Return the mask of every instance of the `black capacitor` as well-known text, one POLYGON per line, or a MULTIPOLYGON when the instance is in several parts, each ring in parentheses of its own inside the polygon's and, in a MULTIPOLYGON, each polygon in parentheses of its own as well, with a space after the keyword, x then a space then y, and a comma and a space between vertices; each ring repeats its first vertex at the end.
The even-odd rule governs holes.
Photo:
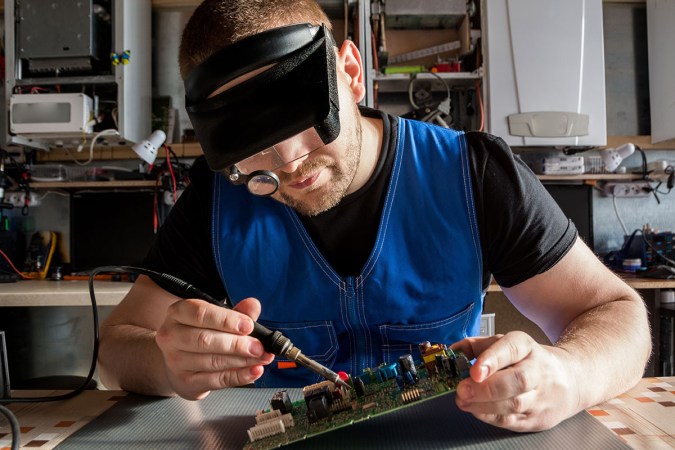
POLYGON ((468 360, 466 356, 460 353, 456 358, 456 364, 459 378, 466 378, 470 376, 469 371, 471 367, 468 360))
POLYGON ((435 367, 436 371, 440 376, 443 372, 443 361, 444 355, 442 354, 436 354, 435 357, 435 367))
POLYGON ((366 394, 365 393, 365 384, 361 378, 357 377, 356 377, 352 379, 355 392, 356 392, 357 397, 361 397, 366 394))
POLYGON ((311 398, 308 403, 307 410, 308 423, 313 423, 319 420, 330 416, 331 412, 328 405, 328 401, 325 395, 322 395, 311 398))
POLYGON ((400 356, 398 361, 401 368, 401 373, 406 381, 411 379, 414 381, 407 381, 411 384, 415 384, 419 379, 416 367, 413 358, 411 354, 406 354, 401 356, 400 356), (406 374, 410 373, 410 375, 406 374))
POLYGON ((456 362, 456 356, 453 352, 448 358, 449 364, 449 373, 451 377, 455 377, 455 378, 459 376, 459 371, 456 362))
POLYGON ((291 401, 286 390, 281 390, 274 394, 270 401, 271 407, 273 410, 278 409, 283 414, 291 413, 293 410, 292 402, 291 401))

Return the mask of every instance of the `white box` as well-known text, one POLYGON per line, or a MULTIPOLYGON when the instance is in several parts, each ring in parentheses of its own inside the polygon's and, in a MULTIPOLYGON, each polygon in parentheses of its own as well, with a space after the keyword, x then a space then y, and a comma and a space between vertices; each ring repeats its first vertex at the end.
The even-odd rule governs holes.
POLYGON ((10 98, 10 110, 9 114, 10 132, 16 134, 63 133, 71 133, 84 134, 93 132, 93 125, 89 125, 93 118, 93 101, 91 97, 81 93, 55 94, 13 94, 10 98))
POLYGON ((502 138, 511 146, 526 147, 576 146, 606 146, 606 114, 602 0, 489 0, 483 2, 483 39, 486 68, 487 131, 502 138))
POLYGON ((491 336, 495 335, 495 313, 487 313, 481 315, 480 336, 491 336))
POLYGON ((543 157, 533 163, 532 166, 534 172, 539 174, 558 175, 568 175, 583 174, 585 171, 584 157, 580 156, 573 156, 557 157, 543 157))

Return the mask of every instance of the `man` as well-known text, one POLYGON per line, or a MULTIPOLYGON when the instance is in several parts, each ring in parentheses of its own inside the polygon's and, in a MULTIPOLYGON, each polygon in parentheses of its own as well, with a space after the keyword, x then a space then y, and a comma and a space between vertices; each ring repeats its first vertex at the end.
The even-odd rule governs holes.
POLYGON ((218 298, 232 297, 234 312, 196 299, 181 300, 142 276, 101 328, 100 371, 106 387, 200 400, 211 390, 254 383, 261 386, 302 386, 316 381, 316 376, 303 368, 284 369, 250 334, 253 320, 281 331, 310 356, 333 369, 358 375, 362 370, 394 359, 426 340, 451 344, 475 360, 470 377, 458 385, 457 406, 486 422, 517 431, 546 430, 582 409, 617 395, 638 382, 651 348, 646 312, 640 297, 599 262, 533 175, 500 139, 481 133, 461 133, 357 107, 364 94, 363 67, 358 50, 350 40, 334 47, 326 16, 312 0, 207 0, 198 7, 184 30, 180 58, 188 111, 207 159, 195 161, 189 186, 171 213, 147 259, 146 267, 179 277, 218 298), (540 345, 522 331, 482 339, 477 336, 483 297, 492 274, 512 303, 546 332, 554 346, 540 345))

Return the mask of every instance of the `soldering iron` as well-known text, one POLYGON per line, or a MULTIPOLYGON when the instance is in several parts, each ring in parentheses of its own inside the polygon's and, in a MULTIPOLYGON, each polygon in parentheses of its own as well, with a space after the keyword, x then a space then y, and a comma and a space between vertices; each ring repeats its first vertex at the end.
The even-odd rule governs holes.
MULTIPOLYGON (((275 355, 289 359, 338 385, 349 388, 348 384, 334 371, 308 357, 278 330, 273 331, 253 320, 254 327, 250 335, 260 341, 266 351, 275 355)), ((229 309, 234 309, 227 295, 224 301, 220 301, 190 284, 172 275, 141 268, 125 266, 98 267, 98 272, 109 271, 115 272, 124 271, 146 275, 161 286, 165 287, 171 292, 183 298, 192 298, 201 299, 215 305, 229 309)))

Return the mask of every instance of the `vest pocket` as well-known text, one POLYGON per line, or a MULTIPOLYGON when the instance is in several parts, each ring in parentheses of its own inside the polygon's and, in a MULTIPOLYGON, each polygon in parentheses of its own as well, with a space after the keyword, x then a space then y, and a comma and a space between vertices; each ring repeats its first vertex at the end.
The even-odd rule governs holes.
POLYGON ((431 322, 400 325, 380 325, 379 329, 381 341, 382 363, 393 363, 397 361, 399 356, 410 353, 416 360, 419 356, 417 352, 419 343, 426 341, 433 343, 442 343, 448 345, 467 337, 467 330, 470 324, 475 303, 472 303, 457 314, 431 322))
MULTIPOLYGON (((337 335, 332 321, 300 322, 279 322, 260 320, 258 322, 272 330, 277 330, 290 339, 294 346, 300 349, 303 354, 330 368, 335 361, 338 349, 337 335)), ((299 387, 321 381, 322 377, 301 366, 289 368, 284 363, 289 362, 288 358, 275 357, 274 361, 266 367, 263 376, 255 383, 259 387, 299 387)))

